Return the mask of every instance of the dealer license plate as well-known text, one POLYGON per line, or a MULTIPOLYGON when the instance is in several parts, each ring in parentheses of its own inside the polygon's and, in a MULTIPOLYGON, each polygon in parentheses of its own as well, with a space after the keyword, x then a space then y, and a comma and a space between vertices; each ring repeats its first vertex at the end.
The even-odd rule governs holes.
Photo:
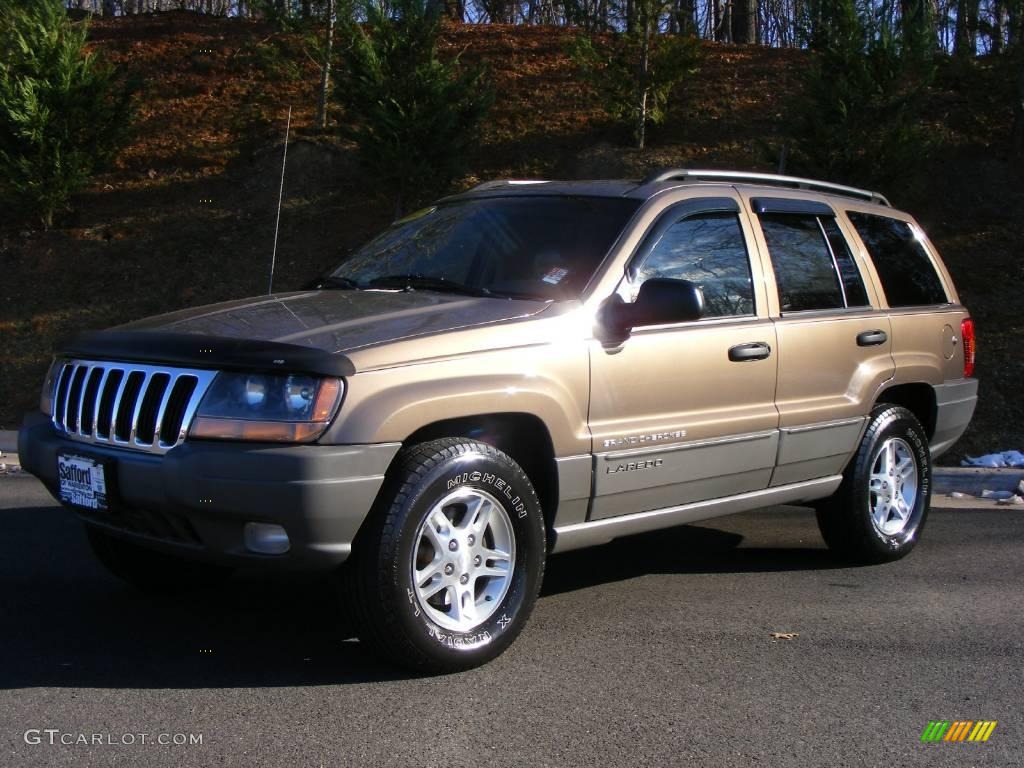
POLYGON ((63 502, 79 507, 95 510, 108 510, 107 479, 103 464, 91 458, 68 454, 57 454, 60 497, 63 502))

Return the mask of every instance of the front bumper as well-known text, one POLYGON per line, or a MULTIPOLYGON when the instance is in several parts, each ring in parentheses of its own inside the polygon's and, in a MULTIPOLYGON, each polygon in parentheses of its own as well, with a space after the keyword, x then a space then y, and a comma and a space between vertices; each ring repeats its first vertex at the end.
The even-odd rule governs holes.
POLYGON ((384 474, 399 449, 399 443, 342 446, 261 444, 235 442, 187 441, 162 456, 77 442, 58 434, 48 417, 38 412, 27 416, 19 435, 19 455, 23 469, 38 477, 58 499, 57 452, 64 451, 108 461, 113 468, 114 502, 110 511, 73 510, 88 524, 98 526, 152 548, 224 565, 275 564, 304 569, 329 569, 346 560, 357 531, 370 510, 384 480, 384 474), (281 556, 251 553, 244 545, 243 530, 247 521, 280 524, 288 534, 291 548, 281 556))

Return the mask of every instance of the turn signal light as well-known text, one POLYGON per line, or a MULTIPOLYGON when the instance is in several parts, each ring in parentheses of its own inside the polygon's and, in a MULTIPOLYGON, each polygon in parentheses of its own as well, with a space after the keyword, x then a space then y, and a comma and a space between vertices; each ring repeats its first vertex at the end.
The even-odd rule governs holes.
POLYGON ((190 437, 204 439, 234 440, 295 443, 308 442, 316 438, 326 430, 328 422, 280 422, 254 421, 208 417, 196 417, 190 432, 190 437))

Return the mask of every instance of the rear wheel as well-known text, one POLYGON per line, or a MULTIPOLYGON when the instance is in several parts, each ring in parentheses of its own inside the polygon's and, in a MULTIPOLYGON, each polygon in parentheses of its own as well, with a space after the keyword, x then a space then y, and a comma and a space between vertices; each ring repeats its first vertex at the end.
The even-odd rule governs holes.
POLYGON ((542 581, 545 553, 544 525, 539 501, 527 476, 511 458, 491 446, 462 438, 449 438, 418 445, 400 455, 375 510, 356 542, 352 562, 346 565, 350 603, 361 638, 371 649, 404 666, 431 672, 459 671, 483 664, 501 654, 521 631, 531 611, 542 581))
POLYGON ((846 470, 842 484, 836 494, 818 505, 817 517, 820 530, 829 547, 846 558, 861 562, 884 562, 901 558, 911 551, 924 528, 930 500, 932 466, 926 433, 917 418, 906 408, 881 403, 872 412, 868 426, 857 453, 846 470))
POLYGON ((189 560, 146 548, 111 534, 95 526, 86 525, 86 533, 91 549, 98 560, 112 574, 142 591, 152 593, 186 592, 218 585, 231 575, 231 569, 211 564, 189 560))

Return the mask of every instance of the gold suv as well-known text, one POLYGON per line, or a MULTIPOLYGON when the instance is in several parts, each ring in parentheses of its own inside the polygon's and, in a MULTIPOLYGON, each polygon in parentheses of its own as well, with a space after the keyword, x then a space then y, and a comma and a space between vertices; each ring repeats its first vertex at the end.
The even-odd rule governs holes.
POLYGON ((434 671, 468 668, 498 656, 522 630, 537 597, 548 553, 595 545, 623 536, 776 504, 813 503, 825 542, 844 558, 877 563, 908 554, 923 529, 929 505, 932 460, 963 434, 975 407, 974 328, 935 249, 915 221, 872 192, 798 178, 727 172, 670 170, 641 181, 504 181, 487 183, 399 220, 309 289, 181 311, 78 338, 58 351, 43 388, 39 412, 27 415, 18 446, 24 466, 82 518, 97 558, 115 574, 146 590, 207 586, 240 565, 323 569, 337 573, 366 644, 409 666, 434 671))

